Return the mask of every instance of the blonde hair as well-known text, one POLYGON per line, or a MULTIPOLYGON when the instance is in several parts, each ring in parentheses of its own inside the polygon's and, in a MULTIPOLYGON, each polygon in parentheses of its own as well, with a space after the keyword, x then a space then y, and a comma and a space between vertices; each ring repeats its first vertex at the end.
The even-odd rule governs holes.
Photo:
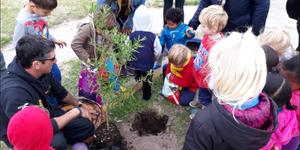
POLYGON ((174 44, 170 49, 168 56, 169 63, 173 64, 178 67, 183 67, 187 62, 190 58, 188 57, 191 57, 191 50, 185 46, 180 44, 174 44))
POLYGON ((278 56, 283 56, 287 48, 289 48, 291 45, 290 39, 288 33, 285 31, 281 29, 268 29, 270 30, 265 30, 258 38, 260 45, 267 45, 274 49, 278 56))
POLYGON ((216 28, 217 32, 218 32, 224 29, 226 25, 228 20, 228 16, 227 14, 221 6, 217 5, 212 5, 207 7, 202 10, 199 17, 199 22, 200 20, 201 24, 204 24, 210 29, 216 28))
POLYGON ((263 49, 259 45, 256 40, 255 36, 251 32, 250 28, 246 33, 242 34, 243 33, 233 32, 227 37, 219 42, 212 48, 209 56, 208 65, 210 72, 208 78, 208 83, 209 87, 213 90, 214 94, 218 99, 220 103, 234 104, 235 107, 240 106, 245 102, 250 99, 259 95, 265 85, 267 72, 266 61, 265 55, 263 49))

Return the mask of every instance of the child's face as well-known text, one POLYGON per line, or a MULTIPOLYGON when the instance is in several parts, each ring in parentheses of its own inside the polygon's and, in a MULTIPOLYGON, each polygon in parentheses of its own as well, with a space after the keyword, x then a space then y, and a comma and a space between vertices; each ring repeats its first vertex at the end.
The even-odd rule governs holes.
POLYGON ((206 25, 205 24, 201 24, 200 26, 202 33, 209 35, 213 35, 217 33, 216 29, 214 28, 210 28, 206 25))
POLYGON ((167 21, 167 22, 166 26, 170 29, 174 29, 179 25, 171 21, 167 21))

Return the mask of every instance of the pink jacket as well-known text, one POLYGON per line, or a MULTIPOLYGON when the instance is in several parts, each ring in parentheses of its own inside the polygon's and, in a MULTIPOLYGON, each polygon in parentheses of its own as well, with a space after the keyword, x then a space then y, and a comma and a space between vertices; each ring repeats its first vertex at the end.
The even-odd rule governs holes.
POLYGON ((278 127, 272 135, 267 145, 260 149, 263 150, 268 150, 273 149, 271 148, 275 146, 278 147, 280 150, 282 146, 283 145, 288 144, 291 139, 296 136, 298 130, 298 122, 296 116, 296 111, 286 110, 288 109, 283 108, 281 112, 278 115, 278 127))
POLYGON ((291 102, 293 106, 294 105, 297 106, 296 112, 298 123, 299 127, 298 125, 298 130, 297 135, 300 135, 300 128, 299 130, 300 126, 300 90, 294 90, 292 94, 291 102))

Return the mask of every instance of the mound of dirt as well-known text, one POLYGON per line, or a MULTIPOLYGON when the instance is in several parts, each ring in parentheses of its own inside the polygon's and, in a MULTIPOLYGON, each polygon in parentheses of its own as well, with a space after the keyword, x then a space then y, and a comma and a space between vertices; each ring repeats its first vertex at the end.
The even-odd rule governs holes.
POLYGON ((125 150, 126 148, 126 144, 123 139, 118 128, 114 123, 110 122, 109 124, 109 128, 108 129, 105 122, 104 122, 96 129, 95 134, 95 139, 92 143, 89 148, 91 150, 125 150))

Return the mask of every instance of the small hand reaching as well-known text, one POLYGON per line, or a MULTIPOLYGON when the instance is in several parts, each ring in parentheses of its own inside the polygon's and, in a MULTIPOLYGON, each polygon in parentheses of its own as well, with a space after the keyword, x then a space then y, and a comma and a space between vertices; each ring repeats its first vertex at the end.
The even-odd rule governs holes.
POLYGON ((61 48, 65 47, 67 45, 66 42, 65 42, 61 40, 54 40, 54 43, 60 47, 61 48))

